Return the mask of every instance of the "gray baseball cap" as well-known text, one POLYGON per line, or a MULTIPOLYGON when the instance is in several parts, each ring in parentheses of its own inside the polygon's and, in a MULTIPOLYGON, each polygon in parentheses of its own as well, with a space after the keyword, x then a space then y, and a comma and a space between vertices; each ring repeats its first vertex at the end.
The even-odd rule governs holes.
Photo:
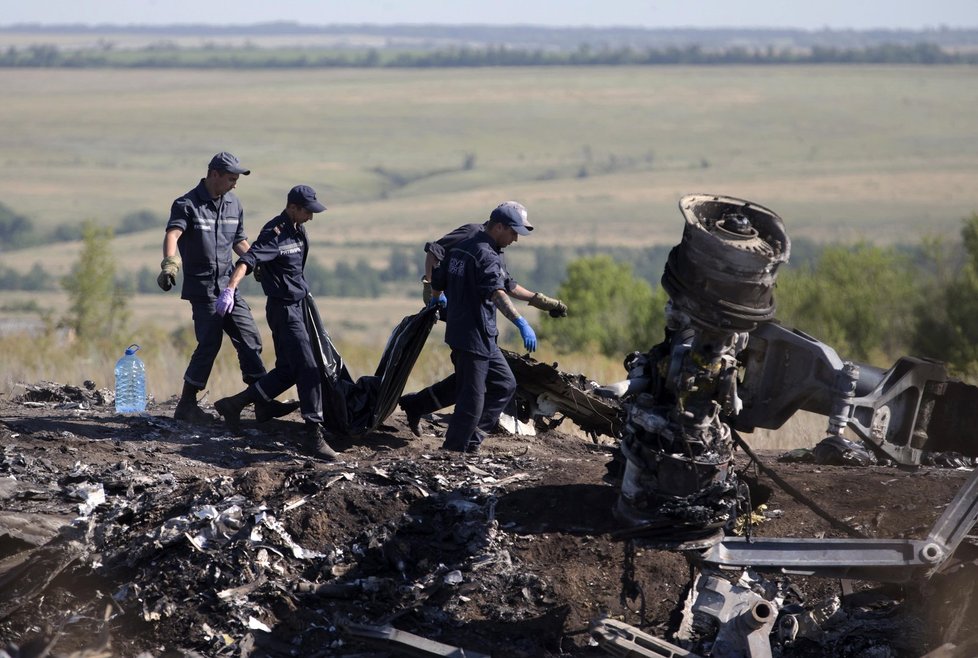
POLYGON ((527 210, 523 205, 515 201, 507 201, 502 203, 493 210, 490 216, 490 221, 502 223, 511 227, 520 235, 528 235, 534 228, 529 222, 527 218, 527 210))
POLYGON ((245 175, 250 175, 250 170, 243 167, 237 157, 227 151, 223 151, 213 156, 208 166, 208 170, 213 170, 226 171, 230 173, 245 175))

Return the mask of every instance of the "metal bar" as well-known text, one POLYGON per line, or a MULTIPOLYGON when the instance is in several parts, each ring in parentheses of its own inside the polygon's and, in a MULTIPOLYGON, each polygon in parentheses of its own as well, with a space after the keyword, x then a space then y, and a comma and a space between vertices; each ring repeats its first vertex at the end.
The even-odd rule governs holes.
POLYGON ((434 657, 457 658, 492 658, 487 654, 479 653, 450 645, 445 644, 403 631, 388 625, 380 626, 347 622, 336 624, 344 632, 360 639, 371 645, 388 648, 396 647, 397 651, 405 655, 415 656, 421 658, 434 657))
POLYGON ((768 538, 749 541, 744 538, 728 538, 706 550, 700 559, 707 565, 722 569, 742 568, 750 566, 761 571, 776 571, 781 573, 827 577, 867 579, 882 582, 905 582, 920 574, 924 569, 934 565, 933 555, 935 551, 943 555, 943 549, 930 540, 862 539, 810 539, 768 538))
MULTIPOLYGON (((969 534, 978 520, 978 469, 975 469, 965 484, 948 505, 933 527, 928 535, 928 540, 941 546, 945 557, 952 555, 965 536, 969 534)), ((934 572, 941 564, 935 563, 934 572)))
POLYGON ((702 658, 697 654, 687 651, 666 641, 647 634, 628 624, 612 619, 601 619, 593 624, 590 631, 592 636, 606 652, 621 658, 702 658))

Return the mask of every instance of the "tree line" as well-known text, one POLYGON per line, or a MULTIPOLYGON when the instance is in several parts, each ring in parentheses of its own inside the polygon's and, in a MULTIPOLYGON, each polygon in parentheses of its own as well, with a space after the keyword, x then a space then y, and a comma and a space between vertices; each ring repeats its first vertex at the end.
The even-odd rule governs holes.
MULTIPOLYGON (((909 355, 945 361, 959 377, 978 378, 978 213, 963 220, 960 242, 949 244, 935 237, 914 248, 903 246, 884 247, 868 244, 816 246, 802 243, 804 252, 780 270, 776 289, 777 321, 801 330, 835 349, 841 358, 888 368, 898 356, 909 355)), ((608 356, 646 350, 663 339, 665 293, 662 288, 635 274, 630 265, 604 254, 572 261, 556 294, 572 309, 567 318, 556 321, 543 317, 541 335, 565 351, 597 350, 608 356)))
POLYGON ((949 49, 934 42, 922 42, 912 44, 888 43, 860 46, 815 46, 800 48, 730 46, 713 48, 692 44, 657 47, 615 46, 581 44, 571 51, 501 45, 471 46, 454 46, 430 50, 395 49, 335 50, 323 48, 291 48, 283 49, 234 46, 184 48, 165 42, 133 50, 96 49, 64 50, 52 44, 37 44, 21 47, 10 46, 0 53, 0 67, 49 68, 237 68, 247 69, 290 68, 436 68, 546 66, 749 65, 820 64, 857 64, 978 65, 978 53, 973 49, 949 49))
MULTIPOLYGON (((39 230, 30 217, 16 212, 4 203, 0 202, 0 252, 57 242, 68 242, 80 240, 83 236, 83 225, 77 222, 69 222, 58 225, 48 231, 39 230)), ((113 232, 117 235, 132 233, 163 225, 163 220, 153 212, 146 210, 140 210, 125 214, 113 232)))

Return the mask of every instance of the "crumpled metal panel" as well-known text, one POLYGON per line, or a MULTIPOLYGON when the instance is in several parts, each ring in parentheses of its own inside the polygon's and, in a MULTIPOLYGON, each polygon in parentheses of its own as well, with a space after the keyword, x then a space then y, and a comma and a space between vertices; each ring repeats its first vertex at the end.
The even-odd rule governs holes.
POLYGON ((569 418, 584 431, 614 437, 618 435, 621 423, 621 409, 617 401, 600 397, 593 392, 597 385, 580 376, 562 372, 555 366, 540 362, 527 355, 520 355, 507 350, 501 350, 513 373, 517 383, 517 395, 551 408, 569 418))

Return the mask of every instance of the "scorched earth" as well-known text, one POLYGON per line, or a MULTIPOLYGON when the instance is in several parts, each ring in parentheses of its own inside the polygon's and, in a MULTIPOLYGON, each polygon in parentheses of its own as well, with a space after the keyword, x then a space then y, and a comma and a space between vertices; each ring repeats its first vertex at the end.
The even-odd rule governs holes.
MULTIPOLYGON (((612 512, 618 490, 604 479, 616 445, 607 436, 595 441, 552 429, 533 436, 493 435, 476 457, 438 451, 446 420, 439 416, 422 421, 423 437, 412 436, 398 411, 369 436, 339 441, 343 461, 331 464, 308 459, 297 449, 302 420, 297 416, 258 425, 246 419, 243 436, 234 436, 220 423, 198 428, 171 419, 175 400, 151 403, 146 415, 118 416, 99 389, 44 383, 22 387, 0 402, 0 651, 16 656, 175 656, 351 656, 440 655, 514 657, 612 655, 590 637, 589 623, 607 615, 672 643, 693 570, 684 555, 620 538, 612 512), (373 635, 379 629, 409 633, 400 639, 459 650, 455 653, 417 653, 373 635)), ((923 537, 969 472, 938 468, 849 467, 779 462, 777 454, 760 452, 761 460, 804 496, 790 496, 740 452, 736 462, 751 487, 757 537, 844 537, 847 529, 872 537, 923 537)), ((843 625, 827 625, 819 639, 774 645, 775 656, 921 656, 951 642, 960 656, 978 654, 978 612, 975 544, 967 540, 946 570, 927 582, 902 587, 798 577, 783 581, 782 610, 811 608, 838 595, 847 616, 843 625)))

